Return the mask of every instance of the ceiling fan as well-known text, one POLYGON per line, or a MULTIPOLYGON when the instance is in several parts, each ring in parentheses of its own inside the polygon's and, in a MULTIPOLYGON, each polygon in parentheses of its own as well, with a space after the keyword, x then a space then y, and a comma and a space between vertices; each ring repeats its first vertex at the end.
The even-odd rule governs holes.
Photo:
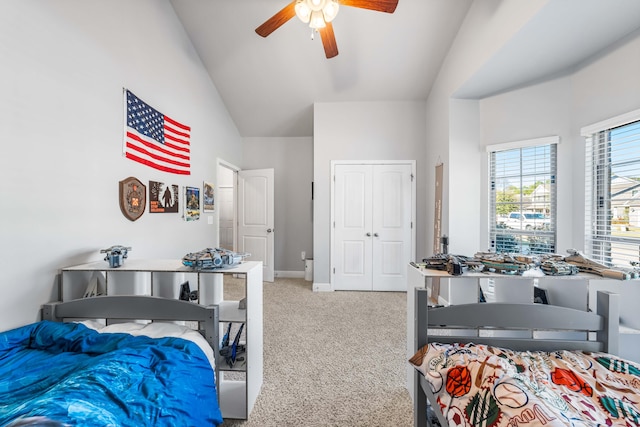
POLYGON ((296 15, 304 22, 309 24, 313 31, 317 30, 320 34, 327 59, 338 55, 338 50, 332 25, 332 21, 337 14, 340 5, 365 9, 389 13, 393 13, 397 6, 398 0, 294 0, 266 21, 255 30, 258 35, 266 37, 296 15))

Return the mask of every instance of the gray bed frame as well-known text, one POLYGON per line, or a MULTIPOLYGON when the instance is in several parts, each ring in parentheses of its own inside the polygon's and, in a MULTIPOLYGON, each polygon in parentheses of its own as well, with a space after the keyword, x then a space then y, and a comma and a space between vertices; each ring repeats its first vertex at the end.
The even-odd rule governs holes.
POLYGON ((216 361, 215 375, 216 381, 216 390, 219 398, 219 371, 218 367, 219 355, 219 307, 215 305, 205 306, 181 300, 139 295, 101 296, 73 300, 65 302, 53 302, 42 305, 42 320, 61 321, 79 319, 104 319, 107 323, 111 320, 126 321, 140 320, 161 321, 185 321, 198 322, 198 330, 204 337, 213 350, 216 361))
MULTIPOLYGON (((618 354, 619 302, 619 294, 602 291, 597 291, 597 313, 556 306, 540 304, 504 303, 487 303, 467 304, 445 307, 428 307, 428 289, 418 288, 415 291, 415 339, 418 350, 429 342, 452 343, 470 343, 485 344, 520 351, 524 350, 539 351, 570 350, 599 351, 614 354, 618 354)), ((428 422, 427 412, 430 405, 441 426, 448 426, 440 410, 425 378, 416 369, 414 385, 414 426, 426 426, 428 422)))

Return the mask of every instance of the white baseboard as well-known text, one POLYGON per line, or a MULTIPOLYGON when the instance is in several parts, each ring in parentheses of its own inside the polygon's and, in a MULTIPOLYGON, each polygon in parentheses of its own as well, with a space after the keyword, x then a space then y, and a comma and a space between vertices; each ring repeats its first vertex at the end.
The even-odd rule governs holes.
POLYGON ((314 282, 313 285, 313 291, 316 292, 332 292, 333 290, 331 286, 331 283, 318 283, 314 282))
MULTIPOLYGON (((284 278, 305 278, 305 271, 275 271, 274 274, 275 277, 284 278)), ((313 292, 332 292, 333 290, 330 283, 315 283, 314 281, 312 288, 313 292)))
POLYGON ((274 274, 275 277, 288 278, 304 278, 306 272, 302 271, 275 271, 274 274))

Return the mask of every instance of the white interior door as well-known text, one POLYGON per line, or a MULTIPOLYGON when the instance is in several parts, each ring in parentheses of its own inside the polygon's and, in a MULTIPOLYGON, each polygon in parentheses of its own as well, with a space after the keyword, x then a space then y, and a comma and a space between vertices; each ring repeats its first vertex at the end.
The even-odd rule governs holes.
POLYGON ((235 176, 236 172, 230 168, 219 166, 218 171, 218 185, 216 193, 217 199, 217 206, 219 210, 219 247, 234 251, 237 250, 234 237, 235 235, 235 224, 236 210, 235 195, 236 191, 235 186, 236 181, 235 176))
POLYGON ((374 165, 373 181, 372 220, 373 257, 372 291, 406 291, 406 279, 407 263, 412 260, 412 221, 411 166, 406 164, 397 164, 393 165, 374 165))
POLYGON ((414 241, 412 224, 413 220, 414 193, 412 177, 412 165, 405 163, 391 164, 338 164, 334 165, 333 216, 334 221, 332 262, 334 270, 332 280, 334 290, 342 290, 406 291, 406 264, 412 260, 414 241))
POLYGON ((262 169, 260 170, 244 170, 238 172, 238 252, 248 252, 252 255, 247 260, 263 261, 263 281, 274 282, 274 169, 262 169))
POLYGON ((335 270, 334 281, 334 288, 338 290, 371 290, 372 276, 372 219, 371 215, 372 183, 371 165, 336 165, 335 170, 334 198, 335 246, 334 266, 335 270))

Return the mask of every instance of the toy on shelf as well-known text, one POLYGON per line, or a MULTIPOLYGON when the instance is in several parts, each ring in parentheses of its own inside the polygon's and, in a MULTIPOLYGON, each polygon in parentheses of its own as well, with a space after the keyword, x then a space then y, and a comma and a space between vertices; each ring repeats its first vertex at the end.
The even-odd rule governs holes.
POLYGON ((107 254, 103 260, 108 261, 110 268, 116 268, 121 266, 124 262, 127 257, 128 251, 132 250, 132 248, 119 245, 115 245, 108 248, 100 250, 100 253, 105 253, 107 254))
POLYGON ((209 269, 229 267, 241 263, 244 258, 251 256, 251 253, 240 253, 220 248, 207 248, 200 251, 186 254, 182 259, 183 265, 196 269, 209 269))
POLYGON ((244 356, 240 356, 240 354, 244 354, 247 346, 240 344, 240 340, 245 323, 241 323, 239 328, 232 343, 230 343, 230 337, 232 325, 233 323, 229 321, 227 330, 222 340, 219 352, 229 367, 232 368, 237 361, 243 361, 245 360, 244 356))

